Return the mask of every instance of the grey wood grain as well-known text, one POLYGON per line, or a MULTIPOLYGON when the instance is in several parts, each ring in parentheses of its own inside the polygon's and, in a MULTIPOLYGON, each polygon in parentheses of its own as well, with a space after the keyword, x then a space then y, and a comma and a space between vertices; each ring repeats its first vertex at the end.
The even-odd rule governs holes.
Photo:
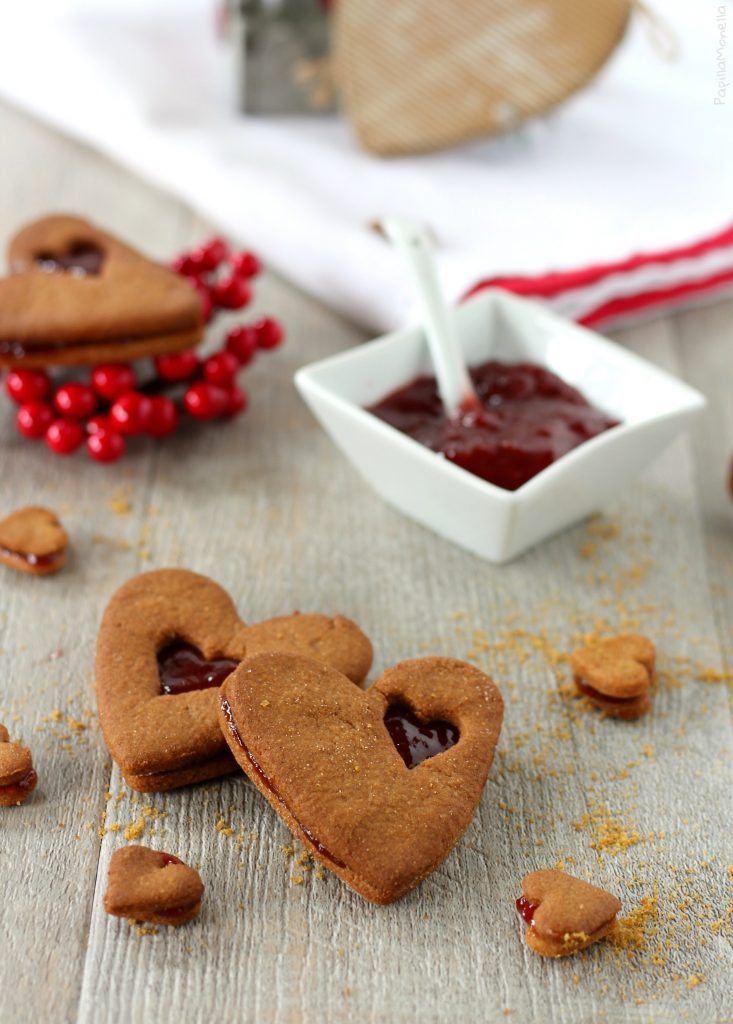
MULTIPOLYGON (((112 1021, 403 1022, 473 1021, 630 1022, 725 1019, 732 1006, 730 926, 725 909, 729 878, 733 740, 725 685, 699 681, 731 669, 729 509, 716 486, 732 425, 723 378, 727 366, 726 309, 693 311, 618 335, 640 354, 699 384, 712 406, 693 439, 681 439, 598 520, 566 532, 507 567, 492 568, 387 509, 336 451, 296 397, 290 380, 297 366, 360 340, 360 334, 298 292, 266 275, 257 290, 257 308, 285 319, 289 343, 246 374, 252 406, 241 420, 216 428, 184 430, 156 449, 143 446, 110 471, 77 457, 65 463, 14 437, 8 404, 0 406, 2 507, 37 499, 61 509, 73 535, 74 556, 67 570, 54 581, 2 576, 0 717, 32 743, 42 779, 32 801, 2 818, 0 861, 5 897, 1 902, 0 1007, 11 1020, 112 1021), (250 622, 295 608, 342 612, 355 618, 375 641, 375 675, 399 658, 432 652, 468 657, 494 675, 507 700, 507 722, 483 801, 463 843, 420 889, 390 908, 373 908, 311 863, 243 776, 150 798, 131 794, 109 762, 93 718, 93 649, 100 611, 115 587, 141 568, 178 564, 209 574, 227 587, 250 622), (551 963, 527 952, 513 904, 526 871, 557 862, 618 892, 626 914, 645 905, 646 937, 638 951, 601 944, 581 956, 551 963), (141 842, 170 850, 199 867, 207 887, 202 917, 186 928, 150 933, 103 914, 102 901, 111 852, 126 842, 125 827, 142 822, 141 842), (616 629, 641 629, 658 642, 662 672, 653 713, 638 723, 608 723, 568 695, 565 655, 586 633, 616 629), (130 514, 111 512, 109 501, 123 496, 130 514), (65 724, 68 714, 88 727, 79 732, 65 724), (44 721, 58 707, 64 722, 44 721)), ((8 110, 0 110, 0 130, 11 155, 0 200, 0 234, 39 211, 59 206, 88 212, 162 257, 206 231, 186 210, 110 165, 8 110)))

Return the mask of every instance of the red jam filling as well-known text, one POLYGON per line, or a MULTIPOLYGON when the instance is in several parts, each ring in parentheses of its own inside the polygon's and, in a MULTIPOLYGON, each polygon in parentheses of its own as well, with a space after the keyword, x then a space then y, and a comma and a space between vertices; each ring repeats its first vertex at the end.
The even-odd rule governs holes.
POLYGON ((591 405, 581 393, 544 367, 529 363, 507 364, 491 360, 470 370, 481 408, 466 407, 451 419, 445 416, 434 376, 422 376, 368 408, 371 413, 467 471, 504 489, 515 490, 562 456, 584 442, 615 426, 619 423, 591 405))
POLYGON ((4 798, 10 798, 12 802, 22 802, 34 788, 37 782, 37 772, 32 768, 29 773, 17 782, 4 786, 0 786, 0 790, 3 794, 4 798))
POLYGON ((178 907, 159 911, 158 916, 167 918, 176 919, 192 911, 197 906, 197 902, 194 902, 178 907))
POLYGON ((104 252, 98 247, 89 243, 80 242, 73 245, 67 253, 62 254, 46 252, 38 253, 35 257, 35 262, 39 269, 49 273, 70 272, 75 276, 99 275, 104 259, 104 252))
MULTIPOLYGON (((265 787, 271 791, 278 801, 287 807, 284 800, 254 756, 244 743, 236 726, 231 706, 226 698, 221 698, 221 708, 226 720, 230 732, 237 743, 244 751, 250 763, 265 787)), ((338 867, 346 869, 346 864, 334 856, 300 820, 287 808, 289 812, 293 817, 302 833, 319 854, 329 860, 338 867)))
POLYGON ((162 856, 162 866, 164 867, 173 864, 178 865, 182 864, 182 861, 174 855, 163 853, 162 856))
POLYGON ((176 640, 160 650, 157 655, 161 689, 164 694, 179 694, 214 687, 219 687, 237 666, 238 662, 228 658, 219 658, 207 660, 197 648, 186 642, 176 640))
POLYGON ((59 560, 60 552, 54 552, 42 555, 37 555, 33 553, 14 550, 0 546, 0 555, 7 558, 21 560, 34 567, 47 567, 54 564, 59 560))
POLYGON ((621 697, 611 696, 601 692, 588 684, 581 678, 576 677, 574 681, 579 691, 591 699, 618 704, 622 704, 632 700, 636 700, 639 695, 635 695, 630 697, 621 697))
POLYGON ((398 752, 409 770, 426 760, 449 749, 457 743, 460 735, 458 729, 450 723, 439 720, 422 723, 409 708, 401 705, 395 705, 388 708, 384 718, 385 725, 398 752))
POLYGON ((534 925, 534 914, 539 904, 532 902, 522 895, 521 897, 516 900, 516 909, 530 927, 534 925))

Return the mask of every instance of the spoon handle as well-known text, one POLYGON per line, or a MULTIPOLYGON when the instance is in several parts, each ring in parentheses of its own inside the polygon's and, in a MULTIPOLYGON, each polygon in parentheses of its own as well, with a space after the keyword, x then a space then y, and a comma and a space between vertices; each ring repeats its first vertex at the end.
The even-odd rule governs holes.
POLYGON ((424 325, 438 384, 438 390, 447 415, 454 416, 462 406, 478 403, 458 339, 452 312, 445 302, 430 241, 423 225, 409 218, 391 217, 382 220, 382 226, 387 236, 403 256, 411 272, 420 302, 424 325))

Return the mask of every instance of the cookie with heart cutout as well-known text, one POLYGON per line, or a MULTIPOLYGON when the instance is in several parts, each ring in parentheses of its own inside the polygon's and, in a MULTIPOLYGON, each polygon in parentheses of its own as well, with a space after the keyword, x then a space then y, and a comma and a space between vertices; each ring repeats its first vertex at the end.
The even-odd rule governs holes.
POLYGON ((0 521, 0 562, 27 574, 34 575, 48 575, 58 572, 65 564, 68 541, 68 535, 53 511, 38 506, 28 506, 15 511, 0 521))
POLYGON ((617 915, 622 906, 618 898, 604 890, 559 870, 547 869, 530 873, 523 879, 522 896, 516 901, 517 909, 527 923, 526 942, 532 950, 544 956, 559 957, 569 955, 583 949, 607 935, 615 928, 617 915))
POLYGON ((623 719, 637 719, 651 709, 651 690, 655 682, 655 647, 649 639, 641 635, 627 634, 600 640, 586 647, 579 648, 572 652, 570 660, 574 683, 578 692, 587 697, 608 716, 623 719))
POLYGON ((197 916, 201 908, 204 886, 198 872, 185 864, 176 856, 139 845, 133 845, 114 851, 110 863, 107 890, 103 901, 106 913, 136 921, 162 925, 179 926, 188 922, 197 916))
POLYGON ((10 243, 8 254, 11 275, 0 280, 0 366, 37 367, 123 361, 169 353, 196 346, 203 338, 203 316, 199 294, 184 278, 135 251, 100 228, 74 216, 52 214, 24 227, 10 243))
POLYGON ((372 663, 372 643, 352 621, 340 615, 292 614, 245 626, 228 594, 209 578, 186 570, 164 569, 144 573, 128 581, 113 596, 105 610, 98 635, 96 659, 96 681, 99 718, 106 743, 130 788, 143 792, 162 791, 231 773, 237 767, 218 725, 218 686, 247 655, 279 650, 306 654, 334 666, 355 684, 362 683, 372 663))
POLYGON ((387 670, 367 691, 358 691, 338 669, 295 654, 271 653, 247 658, 223 684, 220 697, 220 723, 235 759, 296 837, 304 841, 323 865, 367 899, 378 904, 390 904, 416 886, 442 863, 471 822, 490 768, 503 717, 503 701, 493 681, 471 665, 450 658, 430 657, 404 661, 387 670))
POLYGON ((11 743, 7 729, 0 723, 0 807, 16 806, 21 804, 29 797, 36 787, 37 783, 37 775, 33 767, 32 756, 29 749, 17 743, 11 743))

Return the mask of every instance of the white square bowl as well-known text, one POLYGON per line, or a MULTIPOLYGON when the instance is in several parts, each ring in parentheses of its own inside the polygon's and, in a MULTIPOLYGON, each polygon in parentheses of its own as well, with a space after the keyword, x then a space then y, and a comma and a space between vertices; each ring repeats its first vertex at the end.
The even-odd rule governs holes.
POLYGON ((326 431, 375 490, 398 510, 466 549, 499 564, 595 511, 620 494, 627 481, 653 459, 706 403, 702 394, 620 346, 529 302, 497 290, 488 290, 458 306, 453 314, 468 364, 474 366, 493 358, 505 362, 529 361, 546 367, 580 390, 592 404, 620 421, 620 425, 578 446, 513 492, 493 485, 459 467, 367 412, 365 408, 418 376, 433 373, 425 335, 419 327, 403 330, 300 369, 294 378, 298 390, 326 431))

